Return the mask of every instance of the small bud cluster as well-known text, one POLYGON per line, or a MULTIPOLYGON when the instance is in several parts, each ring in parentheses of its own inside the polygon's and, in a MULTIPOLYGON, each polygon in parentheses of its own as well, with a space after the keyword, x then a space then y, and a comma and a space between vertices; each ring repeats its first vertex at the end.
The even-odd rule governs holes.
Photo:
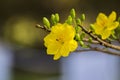
POLYGON ((43 23, 45 28, 49 30, 51 28, 51 24, 54 25, 56 25, 59 21, 59 14, 57 12, 56 14, 52 14, 51 16, 51 20, 49 22, 48 18, 44 17, 43 18, 43 23))

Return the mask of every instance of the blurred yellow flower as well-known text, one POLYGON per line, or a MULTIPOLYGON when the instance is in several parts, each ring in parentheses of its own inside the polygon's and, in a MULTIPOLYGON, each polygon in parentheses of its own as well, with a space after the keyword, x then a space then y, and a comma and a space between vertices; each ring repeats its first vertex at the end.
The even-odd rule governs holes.
POLYGON ((92 26, 96 34, 101 35, 102 39, 105 39, 109 37, 112 33, 112 31, 118 27, 119 23, 119 22, 114 20, 116 20, 116 12, 112 11, 112 12, 108 17, 104 14, 103 13, 99 13, 98 17, 97 17, 96 21, 92 26))
POLYGON ((75 28, 74 30, 73 26, 66 24, 68 23, 61 24, 59 23, 57 24, 51 28, 51 30, 50 34, 48 34, 44 39, 45 44, 44 42, 44 44, 47 48, 47 54, 52 55, 54 55, 54 58, 52 59, 56 60, 60 58, 61 56, 65 57, 69 55, 70 52, 75 50, 77 47, 78 46, 77 41, 74 40, 75 34, 75 28))

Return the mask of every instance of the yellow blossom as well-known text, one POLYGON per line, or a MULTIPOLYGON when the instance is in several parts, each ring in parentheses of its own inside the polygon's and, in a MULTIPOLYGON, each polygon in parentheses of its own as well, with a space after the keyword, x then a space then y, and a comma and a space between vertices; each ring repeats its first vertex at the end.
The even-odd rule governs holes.
POLYGON ((61 56, 65 57, 69 55, 70 52, 74 51, 77 47, 78 46, 77 41, 74 40, 75 32, 75 28, 74 30, 73 26, 66 24, 68 23, 61 24, 59 23, 57 24, 51 28, 51 30, 50 34, 48 34, 44 39, 45 44, 44 42, 44 44, 47 48, 47 54, 52 55, 54 55, 54 60, 56 60, 60 58, 61 56))
POLYGON ((97 17, 96 21, 93 25, 93 28, 96 34, 101 35, 101 38, 104 39, 108 38, 112 33, 112 31, 118 27, 119 23, 119 22, 114 20, 116 20, 116 12, 112 11, 112 12, 108 17, 103 13, 99 13, 98 17, 97 17))

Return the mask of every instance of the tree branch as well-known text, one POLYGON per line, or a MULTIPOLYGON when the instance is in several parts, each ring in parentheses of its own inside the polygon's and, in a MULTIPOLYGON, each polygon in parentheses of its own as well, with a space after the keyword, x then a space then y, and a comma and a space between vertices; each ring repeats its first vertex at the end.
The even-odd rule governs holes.
POLYGON ((75 52, 80 52, 93 51, 97 51, 101 52, 112 55, 120 56, 120 53, 116 51, 116 53, 114 50, 114 52, 110 50, 102 49, 104 48, 93 47, 89 47, 89 49, 76 50, 75 52))
POLYGON ((106 42, 101 39, 93 34, 93 33, 87 31, 87 29, 84 29, 86 28, 80 25, 77 25, 82 28, 83 31, 91 37, 96 40, 101 44, 104 46, 114 49, 119 50, 120 52, 120 46, 117 46, 106 42))
MULTIPOLYGON (((91 43, 95 44, 99 44, 99 42, 95 40, 92 40, 91 43)), ((85 42, 89 42, 89 39, 85 38, 82 40, 85 42)))
MULTIPOLYGON (((93 39, 91 43, 96 44, 101 44, 99 45, 103 44, 102 45, 113 49, 118 50, 120 51, 120 46, 117 46, 106 42, 101 39, 90 32, 86 30, 88 29, 85 29, 84 27, 80 25, 77 26, 81 27, 84 32, 94 39, 94 41, 93 39)), ((89 48, 80 50, 76 50, 75 52, 79 52, 92 51, 96 51, 103 52, 108 54, 120 56, 120 52, 116 51, 117 52, 114 52, 110 50, 106 50, 102 48, 95 47, 89 46, 89 48)), ((45 28, 46 27, 41 26, 38 24, 35 25, 37 26, 35 27, 40 28, 47 31, 48 32, 49 32, 51 31, 45 28)), ((85 38, 82 40, 85 42, 89 42, 89 39, 85 38)))

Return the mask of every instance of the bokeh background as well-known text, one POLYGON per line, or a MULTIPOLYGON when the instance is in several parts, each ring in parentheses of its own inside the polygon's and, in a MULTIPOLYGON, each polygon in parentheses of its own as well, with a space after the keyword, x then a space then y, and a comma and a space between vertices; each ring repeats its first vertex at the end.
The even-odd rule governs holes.
POLYGON ((85 13, 87 18, 85 26, 89 25, 89 23, 94 22, 96 17, 99 12, 103 12, 107 14, 107 15, 111 13, 113 10, 117 12, 118 16, 120 16, 120 0, 0 0, 0 80, 81 80, 88 80, 87 78, 84 78, 90 76, 93 76, 88 79, 91 80, 98 80, 98 77, 99 78, 103 80, 120 80, 119 73, 120 62, 119 57, 106 55, 96 55, 97 52, 92 52, 90 53, 94 53, 91 55, 89 55, 90 52, 86 53, 81 55, 75 54, 71 55, 70 58, 67 58, 61 59, 57 61, 53 61, 52 56, 47 56, 45 51, 46 49, 43 44, 43 39, 46 34, 47 36, 47 32, 37 28, 34 26, 37 24, 43 25, 42 20, 43 16, 50 18, 51 14, 54 13, 59 13, 60 15, 60 21, 63 22, 67 17, 71 8, 75 8, 78 15, 77 14, 78 17, 81 13, 85 13), (100 76, 94 78, 94 74, 92 75, 86 74, 88 73, 94 73, 94 72, 94 68, 96 72, 95 74, 99 73, 100 76), (71 76, 73 75, 68 73, 72 73, 79 76, 83 74, 84 72, 84 77, 79 78, 80 77, 71 76), (103 65, 102 70, 107 70, 108 72, 104 71, 100 71, 97 65, 100 67, 103 65), (95 63, 95 62, 92 61, 97 61, 96 63, 103 62, 103 64, 88 64, 86 63, 95 63), (108 69, 109 65, 110 63, 111 65, 110 69, 108 69), (91 68, 87 67, 86 66, 86 65, 90 65, 91 68), (105 72, 105 76, 100 75, 105 72), (111 78, 110 75, 116 75, 111 78), (96 57, 99 56, 99 58, 94 58, 95 56, 96 57), (76 72, 80 70, 82 72, 76 72), (108 60, 109 62, 104 62, 108 60), (82 68, 79 67, 82 65, 82 68), (109 70, 112 69, 112 72, 109 70), (114 74, 109 74, 109 73, 113 73, 114 74), (108 56, 106 57, 103 56, 108 56), (81 58, 80 60, 78 59, 81 58), (77 63, 74 62, 79 62, 77 63))

